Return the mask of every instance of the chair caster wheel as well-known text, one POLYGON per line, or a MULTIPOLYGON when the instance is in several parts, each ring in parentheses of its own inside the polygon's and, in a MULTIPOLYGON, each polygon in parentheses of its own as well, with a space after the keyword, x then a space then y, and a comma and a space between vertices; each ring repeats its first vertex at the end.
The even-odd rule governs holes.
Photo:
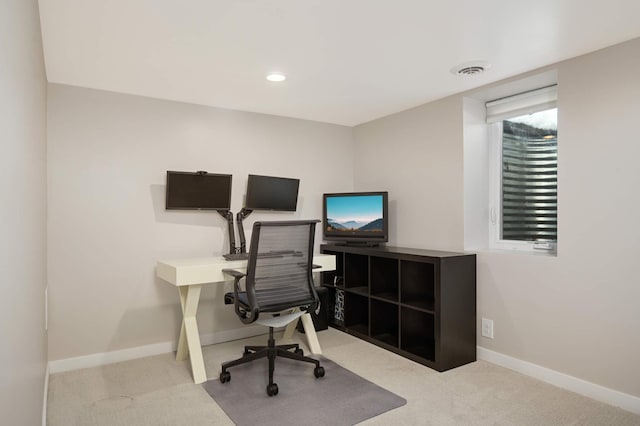
POLYGON ((269 385, 268 385, 266 389, 269 397, 277 395, 279 390, 278 391, 278 387, 276 383, 274 383, 269 385))
POLYGON ((314 369, 314 374, 316 378, 324 377, 325 375, 325 371, 324 367, 320 366, 319 366, 314 369))
POLYGON ((300 356, 304 356, 304 351, 300 348, 298 348, 294 350, 294 353, 300 356))
POLYGON ((229 372, 228 371, 224 371, 220 373, 220 382, 223 383, 229 382, 231 380, 231 376, 229 372))

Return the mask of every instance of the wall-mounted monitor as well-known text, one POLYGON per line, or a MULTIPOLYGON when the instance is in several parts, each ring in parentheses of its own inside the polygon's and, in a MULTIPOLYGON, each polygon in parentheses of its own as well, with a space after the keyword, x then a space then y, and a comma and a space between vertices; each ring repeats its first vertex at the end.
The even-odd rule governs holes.
POLYGON ((376 245, 388 241, 388 192, 355 192, 351 193, 323 194, 323 236, 325 240, 356 244, 376 245))
POLYGON ((246 198, 244 209, 249 210, 264 210, 287 211, 295 211, 297 207, 298 192, 300 179, 254 175, 250 174, 248 178, 246 198))
POLYGON ((216 174, 204 172, 189 172, 167 171, 166 190, 166 209, 185 210, 230 210, 231 201, 232 174, 216 174))

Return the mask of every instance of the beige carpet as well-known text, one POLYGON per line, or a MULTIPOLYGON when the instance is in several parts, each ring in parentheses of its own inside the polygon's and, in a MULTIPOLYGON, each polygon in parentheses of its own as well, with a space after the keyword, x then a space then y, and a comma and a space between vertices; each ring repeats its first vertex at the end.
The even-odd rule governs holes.
MULTIPOLYGON (((480 361, 443 373, 439 373, 333 329, 318 333, 324 355, 353 372, 406 399, 408 404, 361 423, 367 425, 603 425, 640 426, 640 416, 555 387, 492 364, 480 361)), ((188 361, 176 362, 172 353, 105 366, 51 375, 49 384, 48 426, 97 425, 111 426, 128 425, 232 425, 231 421, 200 385, 192 384, 188 361)), ((209 377, 217 377, 221 361, 236 358, 245 344, 262 344, 265 336, 204 347, 205 362, 209 377)))

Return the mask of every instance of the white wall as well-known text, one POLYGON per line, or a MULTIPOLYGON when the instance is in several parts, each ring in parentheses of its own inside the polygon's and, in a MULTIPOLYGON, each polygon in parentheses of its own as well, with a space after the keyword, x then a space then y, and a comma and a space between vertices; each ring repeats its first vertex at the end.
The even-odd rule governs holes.
POLYGON ((449 97, 444 99, 383 118, 355 128, 356 152, 354 167, 356 190, 389 190, 389 214, 390 230, 389 245, 399 245, 407 247, 425 247, 444 250, 463 250, 463 161, 461 115, 462 101, 460 97, 449 97))
MULTIPOLYGON (((478 320, 478 341, 480 346, 640 398, 640 302, 640 282, 637 265, 640 248, 640 223, 637 218, 640 210, 638 120, 640 116, 640 38, 617 46, 557 64, 559 91, 559 242, 557 258, 483 251, 478 254, 478 318, 487 317, 495 320, 495 340, 480 337, 478 320)), ((385 183, 397 205, 392 220, 397 228, 391 238, 397 245, 441 249, 463 249, 463 209, 463 94, 356 127, 355 131, 356 145, 356 188, 385 183)))
POLYGON ((490 218, 489 207, 490 187, 489 189, 491 157, 490 159, 491 146, 489 138, 489 130, 485 120, 485 109, 484 102, 467 97, 463 98, 463 142, 464 152, 463 156, 464 170, 464 250, 475 250, 488 247, 489 239, 489 222, 490 218))
MULTIPOLYGON (((350 191, 353 187, 353 137, 351 128, 307 121, 233 111, 51 84, 49 88, 48 113, 49 160, 49 273, 51 308, 49 343, 49 360, 55 360, 177 340, 181 316, 177 289, 154 277, 157 260, 220 254, 229 248, 225 221, 216 212, 168 211, 164 208, 166 170, 206 171, 233 174, 232 212, 241 210, 248 173, 301 178, 297 213, 254 212, 245 223, 248 241, 253 221, 261 219, 321 218, 322 192, 350 191)), ((243 328, 231 308, 222 306, 223 287, 212 287, 203 289, 198 318, 201 334, 243 328)), ((322 239, 318 228, 317 242, 322 239)))
POLYGON ((41 423, 47 354, 44 312, 44 297, 46 282, 46 138, 45 126, 46 85, 37 1, 12 0, 0 2, 0 162, 0 270, 1 274, 0 323, 0 411, 3 424, 22 425, 34 425, 41 423))

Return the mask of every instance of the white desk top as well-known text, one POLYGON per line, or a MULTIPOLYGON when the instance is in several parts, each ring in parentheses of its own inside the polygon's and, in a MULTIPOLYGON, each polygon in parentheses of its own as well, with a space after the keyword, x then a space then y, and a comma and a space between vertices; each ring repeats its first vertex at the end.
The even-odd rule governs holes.
MULTIPOLYGON (((247 260, 238 260, 228 261, 221 256, 219 257, 190 258, 162 261, 158 261, 156 269, 156 275, 160 278, 174 285, 179 286, 220 282, 229 280, 229 277, 222 273, 222 269, 241 269, 247 266, 247 260)), ((322 267, 312 271, 314 272, 331 271, 335 270, 336 264, 334 255, 324 254, 314 254, 313 263, 322 267)))

